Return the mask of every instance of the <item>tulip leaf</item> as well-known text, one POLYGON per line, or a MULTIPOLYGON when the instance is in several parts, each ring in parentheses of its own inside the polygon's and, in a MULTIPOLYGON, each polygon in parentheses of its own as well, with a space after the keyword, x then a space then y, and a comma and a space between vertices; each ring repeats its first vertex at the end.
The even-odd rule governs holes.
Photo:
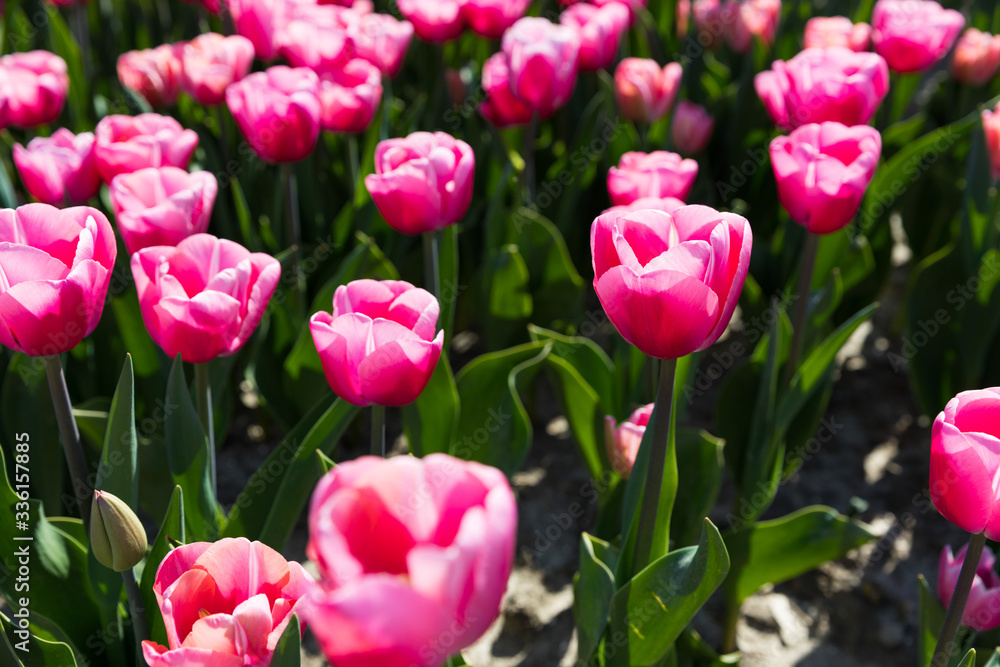
POLYGON ((67 63, 67 72, 70 82, 68 94, 68 105, 73 121, 73 127, 78 131, 84 129, 89 125, 88 92, 89 83, 84 73, 81 50, 61 15, 54 7, 49 7, 45 17, 48 23, 48 30, 51 51, 62 58, 67 63))
POLYGON ((720 492, 724 467, 723 453, 724 441, 704 431, 691 428, 677 428, 676 450, 678 473, 678 483, 677 498, 683 500, 675 504, 671 522, 671 544, 676 547, 696 544, 700 535, 703 520, 711 511, 720 492))
POLYGON ((286 627, 279 638, 270 662, 271 667, 301 667, 301 630, 298 616, 293 613, 286 627))
POLYGON ((556 341, 552 353, 568 362, 575 368, 582 378, 598 395, 600 404, 607 414, 611 414, 615 406, 614 377, 614 365, 602 348, 587 336, 567 336, 554 331, 529 324, 528 329, 532 340, 551 340, 556 341))
POLYGON ((560 357, 549 355, 546 361, 547 367, 553 370, 557 394, 581 454, 592 478, 599 481, 608 467, 604 453, 604 435, 603 427, 605 412, 601 407, 599 396, 570 362, 560 357))
POLYGON ((149 627, 149 635, 152 640, 164 646, 168 644, 166 631, 153 589, 158 568, 171 549, 171 542, 186 543, 186 535, 184 517, 183 490, 181 486, 175 486, 163 521, 146 559, 140 582, 140 591, 149 627))
POLYGON ((582 533, 580 543, 580 562, 579 571, 574 578, 574 593, 573 614, 577 630, 578 648, 578 657, 588 664, 591 657, 598 646, 608 623, 608 614, 612 598, 616 591, 614 574, 595 552, 595 543, 600 543, 605 550, 611 546, 588 533, 582 533))
POLYGON ((72 649, 69 645, 56 639, 33 624, 29 625, 27 636, 17 635, 12 620, 0 612, 0 633, 4 638, 4 645, 0 649, 0 655, 9 652, 3 664, 9 664, 13 667, 77 667, 77 661, 72 649), (43 633, 49 637, 42 637, 43 633))
POLYGON ((970 648, 963 658, 958 663, 957 667, 976 667, 976 651, 974 648, 970 648))
POLYGON ((919 624, 917 642, 920 667, 929 667, 932 659, 938 637, 945 620, 945 611, 935 593, 930 587, 924 575, 920 574, 918 578, 919 594, 919 624))
POLYGON ((984 667, 1000 667, 1000 649, 994 649, 994 650, 984 667))
POLYGON ((4 160, 0 160, 0 203, 5 208, 15 208, 19 205, 16 193, 8 171, 7 164, 4 160))
POLYGON ((336 466, 335 461, 318 449, 315 453, 318 467, 320 472, 320 476, 324 475, 336 466))
POLYGON ((440 242, 438 269, 438 278, 439 292, 437 296, 440 307, 439 327, 445 332, 444 346, 447 351, 453 332, 453 323, 458 299, 464 289, 459 283, 459 256, 458 235, 459 229, 457 225, 450 225, 438 233, 440 242))
POLYGON ((489 278, 489 292, 488 301, 490 314, 498 319, 519 320, 532 316, 533 304, 532 297, 528 289, 530 276, 528 266, 521 254, 517 245, 509 244, 502 247, 491 259, 487 271, 489 278))
POLYGON ((401 409, 403 423, 411 453, 417 456, 425 456, 431 453, 449 451, 456 431, 460 409, 460 401, 454 376, 446 354, 442 353, 437 365, 425 389, 414 402, 401 409))
POLYGON ((127 503, 134 510, 138 510, 137 438, 135 424, 134 391, 132 360, 131 355, 126 354, 119 382, 109 411, 103 449, 97 473, 96 489, 111 493, 127 503))
POLYGON ((124 348, 128 350, 131 356, 135 375, 142 377, 152 376, 160 370, 160 355, 145 326, 135 290, 130 288, 126 294, 119 295, 110 300, 110 306, 115 318, 124 348))

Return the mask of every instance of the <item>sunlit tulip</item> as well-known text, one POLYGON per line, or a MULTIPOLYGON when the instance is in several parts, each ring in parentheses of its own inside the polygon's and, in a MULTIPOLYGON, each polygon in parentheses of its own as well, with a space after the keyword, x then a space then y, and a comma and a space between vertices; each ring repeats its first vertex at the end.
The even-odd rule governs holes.
POLYGON ((0 126, 12 125, 25 128, 53 122, 59 117, 66 99, 70 84, 65 61, 58 56, 47 51, 39 50, 12 54, 0 57, 0 126))
POLYGON ((117 62, 117 72, 119 80, 123 86, 141 96, 154 108, 166 107, 174 104, 180 91, 182 65, 180 54, 185 45, 164 44, 154 48, 127 52, 119 56, 117 62))
POLYGON ((576 30, 538 17, 526 17, 517 21, 503 36, 502 50, 507 59, 509 83, 514 94, 527 106, 542 117, 547 117, 567 102, 575 86, 580 39, 576 30))
POLYGON ((982 85, 992 79, 1000 66, 1000 35, 991 35, 970 27, 958 41, 955 50, 951 70, 956 80, 969 85, 982 85))
POLYGON ((275 58, 278 54, 287 8, 290 3, 286 0, 226 0, 227 7, 232 17, 237 34, 250 40, 258 58, 269 61, 275 58))
POLYGON ((678 103, 672 120, 671 131, 671 139, 679 151, 684 154, 691 155, 701 152, 707 145, 711 137, 714 125, 714 119, 704 107, 685 100, 678 103))
POLYGON ((457 38, 465 28, 465 21, 463 13, 463 6, 466 0, 397 0, 397 6, 400 12, 413 26, 416 33, 421 39, 431 42, 444 42, 457 38))
POLYGON ((995 180, 1000 179, 1000 102, 993 110, 988 109, 984 109, 981 114, 982 123, 986 141, 987 151, 990 157, 992 177, 995 180))
POLYGON ((605 213, 612 212, 617 212, 621 213, 648 209, 661 211, 669 213, 687 204, 681 200, 673 197, 656 198, 658 197, 642 197, 626 205, 613 206, 604 211, 605 213))
POLYGON ((482 86, 487 98, 480 104, 480 112, 485 118, 498 127, 504 127, 524 124, 530 121, 533 114, 532 110, 512 92, 509 80, 509 72, 506 56, 502 53, 496 53, 484 63, 482 73, 482 86))
POLYGON ((698 173, 698 163, 691 159, 682 159, 679 155, 665 151, 655 151, 649 154, 638 152, 630 152, 623 155, 617 167, 611 167, 608 174, 607 183, 611 200, 614 205, 627 205, 642 197, 673 197, 685 201, 698 173))
POLYGON ((108 184, 119 173, 129 173, 147 167, 174 166, 182 168, 186 167, 198 143, 198 134, 192 130, 185 129, 173 118, 152 113, 135 116, 112 115, 104 117, 97 125, 95 132, 95 155, 98 171, 102 179, 108 184))
POLYGON ((413 24, 408 21, 400 21, 388 14, 372 13, 361 16, 358 21, 348 26, 348 33, 352 39, 357 56, 375 64, 383 74, 391 78, 397 75, 401 67, 414 32, 413 24))
POLYGON ((663 117, 672 107, 678 91, 682 74, 681 64, 669 63, 661 68, 654 60, 639 58, 626 58, 619 63, 614 75, 616 100, 621 115, 630 120, 649 123, 663 117))
MULTIPOLYGON (((962 623, 973 630, 982 631, 990 631, 1000 626, 1000 577, 994 569, 996 559, 992 550, 985 546, 979 560, 969 596, 962 617, 962 623)), ((946 545, 942 551, 939 563, 937 592, 942 605, 947 607, 951 602, 968 549, 968 545, 963 546, 954 556, 950 546, 946 545)))
POLYGON ((911 73, 925 70, 944 57, 951 49, 965 24, 965 20, 961 13, 952 9, 945 9, 935 0, 878 0, 872 14, 872 39, 875 51, 886 60, 890 69, 900 73, 911 73))
POLYGON ((849 18, 841 16, 831 17, 813 17, 807 21, 804 34, 804 48, 824 48, 834 46, 844 47, 857 52, 867 51, 870 42, 871 26, 865 23, 853 23, 849 18))
POLYGON ((738 53, 747 53, 755 38, 768 48, 774 41, 781 10, 781 0, 729 0, 733 19, 729 25, 726 34, 727 41, 732 49, 738 53))
POLYGON ((321 120, 323 128, 329 131, 355 133, 365 131, 377 110, 382 96, 381 73, 376 66, 363 59, 353 59, 339 68, 320 75, 319 97, 321 105, 321 120))
POLYGON ((560 23, 577 29, 580 43, 579 60, 579 70, 585 72, 596 71, 610 66, 616 59, 621 37, 628 28, 630 20, 630 15, 627 6, 617 1, 599 8, 594 5, 584 3, 572 5, 560 15, 560 23))
POLYGON ((293 67, 307 67, 319 73, 340 68, 354 56, 354 45, 346 26, 339 18, 337 8, 327 5, 302 4, 294 6, 282 29, 280 53, 293 67))
POLYGON ((229 85, 244 78, 248 73, 254 58, 253 44, 246 38, 239 35, 225 36, 214 33, 204 33, 185 44, 182 53, 182 88, 195 100, 204 105, 212 105, 221 104, 225 99, 225 91, 229 85))
POLYGON ((649 404, 635 410, 628 418, 619 425, 611 415, 605 417, 605 442, 608 458, 614 470, 625 479, 629 478, 637 457, 640 445, 655 404, 649 404))
POLYGON ((16 143, 13 152, 13 159, 26 190, 38 201, 55 206, 82 204, 97 194, 100 186, 100 181, 94 152, 95 138, 93 133, 84 132, 75 136, 66 128, 59 128, 49 137, 35 137, 24 147, 16 143))
POLYGON ((461 10, 465 20, 472 31, 483 37, 493 39, 499 39, 510 26, 524 15, 532 0, 464 0, 461 10))

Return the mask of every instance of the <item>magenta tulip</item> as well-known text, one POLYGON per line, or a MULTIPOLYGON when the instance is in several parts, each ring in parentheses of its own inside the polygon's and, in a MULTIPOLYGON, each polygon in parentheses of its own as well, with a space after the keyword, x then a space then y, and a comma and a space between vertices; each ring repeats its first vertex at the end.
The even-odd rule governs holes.
MULTIPOLYGON (((1000 626, 1000 577, 994 569, 996 559, 992 550, 986 545, 981 555, 968 599, 962 617, 962 623, 973 630, 982 631, 990 631, 1000 626)), ((946 608, 951 602, 968 549, 968 545, 964 545, 954 556, 950 546, 945 546, 940 557, 938 575, 938 597, 946 608)))
POLYGON ((438 453, 420 459, 404 456, 387 459, 364 457, 338 465, 321 479, 313 495, 309 515, 310 539, 306 552, 318 565, 322 580, 301 602, 303 613, 330 663, 342 667, 441 667, 449 656, 479 639, 497 617, 513 564, 517 527, 517 505, 504 474, 493 468, 438 453))
POLYGON ((119 115, 106 116, 97 125, 95 132, 95 155, 99 174, 104 182, 109 183, 118 174, 129 173, 148 167, 170 166, 185 168, 198 144, 198 134, 192 130, 185 129, 173 118, 152 113, 146 113, 134 117, 119 115))
POLYGON ((735 20, 734 13, 729 3, 722 0, 692 0, 692 11, 696 33, 695 38, 698 44, 710 49, 716 49, 726 37, 729 27, 735 20))
POLYGON ((400 406, 412 403, 424 389, 439 360, 443 344, 443 331, 437 331, 439 308, 438 300, 428 292, 403 281, 358 280, 336 288, 332 315, 324 311, 314 314, 310 320, 310 329, 328 381, 334 392, 346 401, 362 407, 370 405, 400 406))
POLYGON ((461 10, 465 21, 474 32, 483 37, 491 39, 500 39, 506 30, 525 14, 532 0, 464 0, 461 10))
POLYGON ((871 28, 867 23, 853 23, 849 18, 841 16, 832 17, 813 17, 807 21, 804 34, 804 48, 825 48, 835 46, 844 47, 856 52, 867 51, 870 42, 871 28))
POLYGON ((47 204, 36 203, 0 212, 0 344, 31 356, 50 356, 69 351, 94 330, 101 316, 117 252, 113 231, 106 217, 95 208, 77 207, 60 210, 47 204))
POLYGON ((991 35, 973 28, 968 28, 956 44, 951 70, 956 80, 967 85, 982 85, 991 80, 1000 66, 1000 35, 991 35))
POLYGON ((502 50, 507 59, 510 86, 513 93, 528 107, 543 118, 548 116, 567 102, 575 86, 580 39, 576 30, 538 17, 526 17, 517 21, 504 35, 502 41, 502 50))
POLYGON ((617 56, 620 39, 628 28, 631 16, 627 6, 617 1, 600 8, 590 4, 574 4, 560 15, 560 24, 575 28, 578 32, 580 45, 579 58, 579 70, 585 72, 591 72, 606 68, 613 64, 617 56))
POLYGON ((768 48, 774 41, 781 10, 781 0, 729 0, 733 19, 729 25, 726 34, 728 44, 736 53, 747 54, 755 38, 768 48))
POLYGON ((615 212, 622 213, 649 209, 661 211, 669 213, 681 207, 687 205, 682 200, 672 197, 659 198, 655 197, 642 197, 626 205, 613 206, 605 210, 604 213, 615 212))
POLYGON ((15 53, 0 57, 0 125, 11 125, 26 128, 53 122, 59 117, 66 99, 70 82, 65 61, 58 56, 47 51, 37 51, 15 53))
POLYGON ((97 194, 100 183, 94 151, 95 138, 93 133, 84 132, 75 136, 66 128, 58 128, 49 138, 37 137, 29 141, 26 148, 16 143, 14 147, 13 159, 26 189, 37 201, 55 206, 82 204, 97 194))
POLYGON ((166 107, 174 104, 180 91, 182 64, 180 57, 184 44, 164 44, 154 48, 127 52, 119 56, 117 62, 117 74, 122 85, 142 97, 154 108, 166 107))
POLYGON ((707 145, 711 137, 714 125, 714 119, 704 107, 687 101, 681 101, 677 106, 673 118, 671 128, 671 139, 679 151, 684 154, 691 155, 701 152, 707 145))
POLYGON ((280 46, 281 32, 285 22, 285 13, 290 3, 285 0, 225 0, 234 22, 236 33, 250 40, 258 58, 269 61, 277 57, 280 46))
POLYGON ((444 42, 457 38, 465 28, 465 22, 462 10, 466 0, 397 0, 397 6, 401 14, 412 24, 417 35, 422 39, 429 42, 444 42))
POLYGON ((400 21, 388 14, 372 13, 361 16, 357 22, 350 25, 347 31, 353 42, 357 56, 375 64, 386 77, 395 77, 400 70, 414 32, 413 24, 408 21, 400 21))
POLYGON ((214 33, 204 33, 185 44, 182 53, 182 87, 187 94, 203 105, 220 105, 225 99, 225 92, 229 85, 244 78, 250 70, 254 56, 253 44, 248 39, 239 35, 225 36, 214 33))
POLYGON ((611 415, 605 417, 605 442, 608 459, 611 464, 613 470, 624 478, 628 479, 634 466, 640 445, 655 404, 649 404, 635 410, 627 419, 619 425, 611 415))
POLYGON ((321 111, 319 96, 319 79, 314 72, 306 68, 291 68, 284 66, 274 66, 264 72, 253 73, 226 89, 226 102, 243 135, 256 153, 264 160, 273 163, 295 162, 303 159, 311 153, 319 136, 321 111))
POLYGON ((992 177, 995 180, 1000 179, 1000 103, 993 110, 985 109, 981 112, 982 123, 986 141, 987 151, 990 157, 992 177))
POLYGON ((363 59, 352 59, 337 70, 322 73, 320 77, 319 97, 321 105, 321 120, 323 129, 336 132, 359 133, 367 128, 378 108, 382 96, 381 73, 376 66, 363 59))
POLYGON ((181 241, 176 247, 158 246, 147 247, 132 255, 131 266, 144 322, 153 340, 172 358, 179 354, 188 363, 202 363, 237 352, 247 341, 257 326, 280 277, 281 267, 276 259, 261 253, 251 253, 237 243, 207 234, 196 234, 181 241))
POLYGON ((623 338, 650 356, 663 359, 679 358, 708 347, 718 340, 730 321, 744 283, 750 259, 752 236, 748 222, 738 215, 718 212, 706 206, 693 205, 679 208, 670 213, 652 210, 604 213, 594 221, 591 232, 595 291, 609 318, 623 338))
POLYGON ((667 114, 672 106, 678 91, 682 74, 681 64, 671 63, 661 68, 654 60, 639 58, 626 58, 619 63, 614 75, 616 100, 622 116, 630 120, 647 123, 655 121, 667 114))
POLYGON ((354 48, 353 41, 348 34, 346 25, 340 20, 338 7, 327 5, 293 4, 282 30, 280 53, 293 67, 307 67, 319 73, 338 69, 353 57, 354 48))
POLYGON ((965 20, 961 13, 952 9, 945 9, 933 0, 878 0, 872 14, 872 39, 875 51, 885 59, 890 69, 900 73, 910 73, 926 70, 946 55, 951 49, 965 24, 965 20))
POLYGON ((531 119, 533 114, 532 109, 512 93, 509 80, 509 72, 506 56, 502 53, 495 53, 484 63, 482 71, 482 86, 487 98, 480 104, 480 113, 495 126, 500 128, 528 123, 531 119))
POLYGON ((617 167, 611 167, 608 174, 607 183, 611 200, 614 205, 628 205, 640 198, 649 197, 661 198, 672 197, 685 201, 698 173, 698 164, 695 160, 682 158, 677 154, 664 151, 656 151, 651 153, 629 152, 623 155, 617 167))

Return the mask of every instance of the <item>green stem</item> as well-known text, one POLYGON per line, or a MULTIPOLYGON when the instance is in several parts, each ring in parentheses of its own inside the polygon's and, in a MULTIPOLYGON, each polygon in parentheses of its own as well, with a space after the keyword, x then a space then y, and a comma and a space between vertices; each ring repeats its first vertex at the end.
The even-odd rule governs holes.
POLYGON ((297 314, 300 318, 304 317, 306 310, 306 284, 305 277, 302 271, 302 246, 298 191, 294 163, 283 163, 281 167, 287 207, 288 241, 292 248, 292 269, 295 275, 296 293, 295 303, 297 310, 297 314))
POLYGON ((425 284, 425 288, 433 294, 435 298, 440 299, 439 258, 440 232, 436 231, 423 232, 424 256, 425 284))
POLYGON ((534 113, 529 124, 525 127, 523 139, 522 157, 525 163, 525 187, 527 200, 525 204, 530 205, 535 203, 537 188, 535 172, 535 144, 538 132, 539 120, 538 114, 534 113))
POLYGON ((391 122, 391 110, 393 98, 392 83, 392 78, 387 75, 383 77, 382 116, 379 138, 381 142, 389 138, 391 122))
POLYGON ((149 639, 147 619, 141 593, 132 567, 121 573, 126 591, 129 609, 131 614, 133 630, 138 650, 141 656, 142 650, 142 642, 149 639))
POLYGON ((930 666, 935 667, 946 667, 954 651, 956 644, 954 640, 966 605, 980 559, 986 540, 985 532, 973 535, 968 546, 956 587, 947 610, 945 621, 938 639, 930 666))
POLYGON ((358 196, 360 188, 359 178, 360 164, 357 135, 353 134, 347 134, 346 139, 348 150, 348 162, 350 170, 352 189, 352 195, 355 208, 358 208, 358 196))
POLYGON ((219 142, 220 152, 223 163, 223 172, 228 174, 229 170, 229 161, 228 140, 224 115, 221 104, 214 106, 213 110, 215 119, 219 134, 219 142))
POLYGON ((208 439, 209 453, 209 467, 213 493, 217 499, 218 495, 217 473, 213 407, 209 369, 208 363, 195 364, 197 402, 199 417, 208 439))
POLYGON ((86 79, 90 78, 92 71, 90 42, 89 29, 89 23, 87 13, 87 5, 83 0, 79 0, 72 9, 73 19, 73 28, 81 56, 81 62, 84 75, 86 79))
POLYGON ((90 525, 90 509, 94 490, 89 480, 88 466, 77 426, 72 411, 72 407, 59 355, 44 357, 47 378, 64 452, 71 475, 74 493, 84 525, 85 534, 89 535, 90 525))
POLYGON ((385 425, 385 406, 376 404, 371 405, 371 455, 385 458, 386 454, 385 425))
POLYGON ((807 325, 808 302, 811 292, 811 287, 820 236, 807 231, 807 236, 801 262, 797 288, 797 299, 794 313, 793 326, 793 333, 789 355, 785 368, 785 385, 789 384, 795 373, 803 350, 807 325))

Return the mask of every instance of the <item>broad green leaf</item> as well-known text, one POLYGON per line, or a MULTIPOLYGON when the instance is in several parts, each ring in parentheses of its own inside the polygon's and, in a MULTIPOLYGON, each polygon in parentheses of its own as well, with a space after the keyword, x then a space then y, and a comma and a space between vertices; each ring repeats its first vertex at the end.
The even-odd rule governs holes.
POLYGON ((549 355, 546 362, 548 367, 554 371, 557 394, 582 456, 592 478, 600 481, 607 466, 604 454, 604 434, 603 427, 605 411, 601 406, 599 396, 570 362, 560 357, 549 355))
POLYGON ((459 284, 459 256, 458 237, 459 229, 457 225, 450 225, 440 232, 439 260, 438 265, 438 282, 441 292, 437 295, 441 309, 438 326, 445 332, 444 349, 447 350, 451 339, 456 306, 459 297, 464 290, 463 286, 459 284))
POLYGON ((183 490, 181 486, 176 486, 171 496, 166 514, 146 559, 140 583, 140 591, 145 610, 151 640, 163 645, 167 646, 167 635, 153 589, 157 569, 170 550, 172 542, 187 543, 184 518, 183 490))
POLYGON ((976 649, 970 649, 959 662, 957 667, 975 667, 976 663, 976 649))
POLYGON ((298 616, 293 614, 278 641, 271 659, 271 667, 301 667, 301 630, 298 616))
POLYGON ((144 324, 135 290, 130 288, 128 292, 111 300, 110 305, 121 336, 123 345, 132 357, 135 375, 142 377, 152 376, 160 370, 160 355, 144 324))
POLYGON ((600 642, 608 622, 608 614, 612 598, 616 591, 615 581, 613 572, 595 553, 594 543, 601 543, 602 547, 608 548, 608 544, 584 532, 580 541, 580 562, 579 571, 574 580, 574 594, 573 613, 577 630, 579 660, 589 661, 600 642))
POLYGON ((10 653, 7 659, 13 659, 12 667, 77 667, 77 662, 71 647, 63 642, 46 639, 40 636, 40 629, 33 625, 29 626, 27 633, 19 635, 10 618, 0 612, 0 629, 5 639, 6 649, 0 648, 0 656, 8 648, 10 653))
POLYGON ((494 317, 509 320, 519 320, 531 317, 533 306, 532 297, 528 289, 530 276, 528 266, 521 254, 517 245, 509 244, 501 248, 492 258, 487 269, 489 290, 488 301, 490 314, 494 317))
POLYGON ((68 97, 68 105, 70 114, 74 121, 74 128, 78 130, 89 129, 90 125, 89 116, 89 97, 88 93, 89 81, 84 75, 82 58, 80 48, 62 17, 55 7, 46 7, 46 18, 48 25, 51 51, 62 58, 67 63, 67 72, 70 82, 68 97))
POLYGON ((319 466, 320 476, 324 475, 336 466, 335 462, 329 457, 321 451, 317 449, 316 454, 317 465, 319 466))
POLYGON ((994 649, 993 653, 990 655, 989 659, 985 665, 985 667, 1000 667, 1000 649, 994 649))
POLYGON ((724 441, 704 431, 690 428, 678 428, 676 443, 678 474, 677 502, 671 519, 671 543, 674 548, 697 544, 703 521, 715 505, 721 486, 724 467, 723 455, 724 441))
POLYGON ((448 452, 451 447, 457 426, 460 412, 460 401, 454 376, 446 354, 442 355, 426 387, 414 402, 401 408, 403 424, 411 452, 418 457, 437 452, 448 452))
POLYGON ((532 340, 555 340, 552 355, 566 360, 574 367, 585 382, 595 391, 606 414, 613 414, 615 397, 614 385, 614 365, 602 348, 589 338, 581 335, 569 336, 547 329, 529 324, 528 329, 532 340))
POLYGON ((138 510, 137 440, 135 424, 134 389, 131 355, 126 354, 119 382, 109 411, 103 449, 97 473, 96 489, 109 492, 123 500, 134 510, 138 510))
POLYGON ((919 620, 917 641, 918 657, 920 667, 930 667, 937 640, 945 620, 945 611, 937 597, 936 593, 931 589, 925 577, 921 573, 918 577, 919 595, 919 620))

